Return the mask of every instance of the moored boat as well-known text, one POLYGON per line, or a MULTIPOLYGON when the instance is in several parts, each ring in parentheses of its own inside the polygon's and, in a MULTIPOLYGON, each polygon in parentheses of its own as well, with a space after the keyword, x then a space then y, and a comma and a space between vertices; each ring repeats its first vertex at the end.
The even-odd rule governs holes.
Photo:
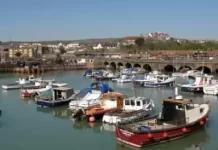
POLYGON ((207 85, 203 86, 203 90, 204 94, 217 95, 218 95, 218 81, 216 80, 212 80, 212 81, 211 85, 207 85))
POLYGON ((120 110, 109 112, 105 114, 104 115, 102 121, 105 123, 113 124, 122 123, 126 123, 136 121, 136 120, 148 117, 150 112, 153 110, 154 106, 153 100, 149 99, 151 98, 139 97, 131 97, 124 99, 123 108, 120 110))
POLYGON ((194 83, 185 84, 183 85, 179 85, 181 90, 181 91, 186 92, 201 93, 203 93, 203 87, 207 85, 211 85, 212 83, 213 77, 212 75, 208 75, 204 74, 206 75, 197 75, 193 78, 196 78, 194 79, 194 83))
POLYGON ((52 86, 50 85, 46 85, 44 86, 40 86, 37 88, 32 88, 22 89, 21 92, 22 97, 29 97, 33 96, 40 95, 40 93, 48 91, 52 89, 52 86))
POLYGON ((30 81, 30 77, 25 77, 27 78, 19 78, 19 80, 14 82, 14 83, 2 85, 2 89, 6 90, 19 89, 23 87, 23 86, 27 86, 26 87, 30 86, 30 87, 35 85, 35 84, 31 79, 30 81))
POLYGON ((121 75, 121 77, 119 78, 112 79, 112 81, 115 81, 119 83, 124 83, 133 82, 133 81, 135 77, 135 75, 121 75))
POLYGON ((91 83, 89 87, 82 90, 76 94, 74 95, 76 96, 72 97, 70 104, 69 102, 69 107, 71 110, 78 109, 82 108, 85 109, 92 107, 96 105, 99 105, 102 94, 109 92, 113 91, 112 90, 109 86, 108 84, 95 82, 93 83, 91 83))
POLYGON ((80 109, 75 112, 74 111, 73 117, 76 118, 82 118, 80 117, 85 116, 85 118, 89 120, 92 117, 96 119, 98 119, 102 118, 104 114, 110 111, 114 111, 122 109, 123 105, 123 100, 125 96, 124 94, 115 92, 111 92, 109 93, 104 93, 102 97, 101 103, 100 103, 94 107, 85 110, 81 109, 80 109))
POLYGON ((41 106, 50 107, 54 107, 56 106, 65 104, 70 102, 72 96, 73 97, 75 94, 73 88, 61 87, 57 88, 53 88, 52 91, 52 96, 47 96, 49 97, 45 96, 47 97, 39 96, 35 97, 35 101, 37 105, 41 106))
POLYGON ((167 76, 169 75, 165 75, 161 74, 163 75, 156 75, 149 81, 144 82, 144 87, 170 87, 174 86, 175 78, 173 77, 167 76))
POLYGON ((177 96, 174 98, 169 97, 163 100, 162 107, 162 111, 159 116, 156 116, 147 120, 142 120, 134 123, 118 125, 116 129, 116 137, 119 142, 135 147, 140 147, 167 142, 181 138, 186 136, 199 130, 203 128, 204 126, 209 120, 208 116, 209 116, 210 109, 209 104, 205 103, 201 104, 192 103, 194 102, 190 99, 185 99, 181 96, 177 96))

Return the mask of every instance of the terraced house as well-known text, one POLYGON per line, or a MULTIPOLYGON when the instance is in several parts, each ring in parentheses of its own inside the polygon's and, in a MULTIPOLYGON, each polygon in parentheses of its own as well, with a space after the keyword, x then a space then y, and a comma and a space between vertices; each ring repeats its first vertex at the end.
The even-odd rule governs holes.
POLYGON ((8 56, 9 54, 9 58, 22 57, 26 57, 30 58, 34 57, 35 51, 36 50, 32 47, 24 47, 22 48, 10 48, 9 51, 8 56))

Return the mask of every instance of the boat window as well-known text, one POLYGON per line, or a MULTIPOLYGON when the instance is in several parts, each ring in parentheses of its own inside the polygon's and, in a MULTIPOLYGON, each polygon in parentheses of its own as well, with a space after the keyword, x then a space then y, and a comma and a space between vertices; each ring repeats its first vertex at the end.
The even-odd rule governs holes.
POLYGON ((125 100, 125 105, 130 105, 130 104, 129 100, 125 100))
POLYGON ((194 106, 189 104, 187 105, 186 106, 186 110, 189 110, 194 108, 194 106))
POLYGON ((147 101, 145 100, 143 100, 143 105, 147 104, 147 101))
POLYGON ((141 106, 141 102, 139 101, 136 102, 137 106, 141 106))
POLYGON ((134 106, 135 106, 135 101, 133 100, 131 100, 131 105, 134 106))
POLYGON ((184 105, 181 104, 177 105, 176 109, 177 108, 179 110, 183 110, 183 106, 184 105))

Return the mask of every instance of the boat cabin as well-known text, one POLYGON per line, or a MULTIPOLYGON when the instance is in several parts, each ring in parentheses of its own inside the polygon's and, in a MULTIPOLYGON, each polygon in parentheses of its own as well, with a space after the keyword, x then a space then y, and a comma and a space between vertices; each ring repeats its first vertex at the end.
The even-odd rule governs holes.
POLYGON ((157 120, 157 123, 162 123, 163 125, 163 121, 165 124, 178 125, 187 124, 187 123, 195 121, 195 119, 198 119, 199 115, 204 112, 203 108, 200 108, 198 104, 193 104, 191 99, 183 99, 183 97, 181 96, 176 96, 175 98, 171 98, 171 97, 168 98, 163 100, 162 107, 162 112, 160 116, 159 115, 159 120, 157 120))
POLYGON ((212 84, 213 76, 214 75, 210 75, 204 74, 206 75, 197 75, 195 76, 195 80, 194 84, 199 85, 208 85, 212 84))
POLYGON ((57 88, 53 88, 53 99, 51 100, 56 101, 61 100, 65 100, 69 98, 74 94, 74 90, 72 88, 64 87, 61 87, 57 88))
POLYGON ((149 98, 141 97, 132 97, 125 99, 123 105, 123 110, 126 111, 130 111, 139 110, 146 109, 145 107, 151 102, 149 98))
POLYGON ((102 97, 102 102, 101 104, 103 108, 114 108, 118 107, 122 108, 123 106, 123 100, 125 96, 125 95, 121 93, 111 92, 109 93, 104 93, 102 97))

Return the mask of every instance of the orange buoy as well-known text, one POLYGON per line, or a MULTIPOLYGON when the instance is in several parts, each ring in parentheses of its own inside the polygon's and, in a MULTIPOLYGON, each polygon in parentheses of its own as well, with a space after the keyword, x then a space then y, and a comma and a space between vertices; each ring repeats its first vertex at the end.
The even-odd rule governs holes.
POLYGON ((186 128, 182 128, 182 130, 184 133, 188 131, 187 130, 186 128))
POLYGON ((92 122, 96 121, 95 120, 94 116, 90 116, 92 117, 89 117, 89 121, 92 122))
POLYGON ((148 133, 147 136, 149 139, 153 138, 153 135, 150 133, 148 133))
POLYGON ((209 120, 208 116, 205 120, 207 123, 209 120))
POLYGON ((204 121, 200 121, 200 125, 204 125, 204 121))
POLYGON ((168 136, 169 135, 165 132, 163 135, 164 138, 167 138, 168 136))

